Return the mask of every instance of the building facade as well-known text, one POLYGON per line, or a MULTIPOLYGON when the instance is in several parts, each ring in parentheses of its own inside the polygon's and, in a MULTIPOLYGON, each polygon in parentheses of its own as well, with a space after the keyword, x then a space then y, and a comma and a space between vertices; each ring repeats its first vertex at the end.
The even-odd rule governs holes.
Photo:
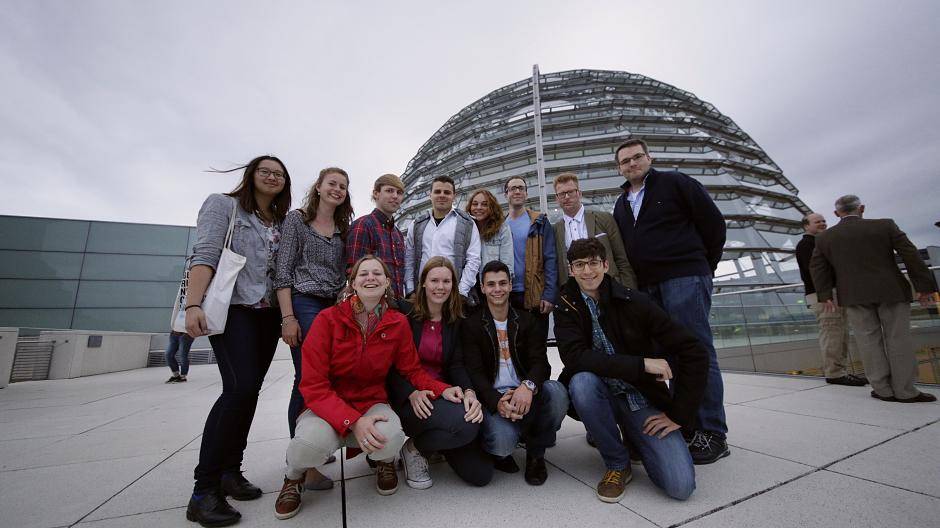
MULTIPOLYGON (((733 120, 689 92, 641 75, 614 71, 576 70, 539 75, 541 122, 549 216, 554 222, 561 214, 552 194, 551 181, 556 174, 569 171, 578 174, 586 208, 611 211, 624 181, 614 162, 614 148, 628 138, 642 138, 649 144, 654 167, 679 170, 703 183, 726 218, 729 231, 724 256, 716 274, 716 289, 750 288, 800 282, 793 251, 802 234, 801 219, 809 210, 797 196, 798 191, 768 155, 733 120)), ((427 209, 431 179, 445 174, 457 181, 457 207, 464 207, 466 198, 476 189, 488 189, 504 203, 503 182, 514 176, 528 180, 530 206, 538 209, 539 191, 537 180, 534 125, 533 84, 530 78, 496 89, 453 115, 418 151, 408 164, 402 178, 407 188, 400 225, 406 229, 417 215, 427 209)))
POLYGON ((0 216, 0 326, 48 329, 77 329, 152 332, 168 332, 171 308, 183 273, 186 255, 190 254, 196 231, 192 227, 7 216, 0 216))

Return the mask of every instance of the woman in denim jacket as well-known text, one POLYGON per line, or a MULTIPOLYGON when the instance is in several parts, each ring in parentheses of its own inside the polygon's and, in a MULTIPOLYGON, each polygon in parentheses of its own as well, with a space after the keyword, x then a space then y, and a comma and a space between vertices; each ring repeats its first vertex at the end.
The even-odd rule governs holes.
POLYGON ((274 272, 281 225, 291 204, 290 177, 283 163, 274 156, 259 156, 246 165, 241 183, 230 193, 209 195, 199 212, 187 293, 186 320, 187 333, 194 338, 208 333, 206 319, 200 304, 218 264, 234 206, 235 218, 230 250, 246 258, 246 263, 237 276, 224 333, 209 337, 217 361, 224 388, 206 419, 195 477, 194 491, 186 512, 187 519, 208 526, 226 526, 239 520, 240 514, 226 502, 225 495, 240 500, 257 499, 263 492, 243 477, 240 468, 261 385, 272 360, 281 332, 281 320, 274 288, 274 272))
POLYGON ((482 245, 480 270, 490 261, 497 260, 506 264, 512 277, 514 264, 513 239, 509 227, 504 221, 504 215, 495 196, 487 190, 478 190, 471 195, 467 203, 466 210, 474 219, 478 228, 482 245))
MULTIPOLYGON (((287 412, 290 437, 294 438, 297 418, 305 408, 304 401, 298 389, 301 377, 301 346, 313 321, 322 310, 334 305, 338 294, 346 283, 344 248, 346 236, 353 216, 353 210, 348 192, 349 176, 342 168, 329 167, 320 171, 318 178, 309 190, 303 207, 290 212, 284 221, 275 277, 275 285, 281 312, 281 337, 290 346, 295 372, 293 386, 287 412)), ((307 468, 305 488, 322 490, 332 488, 334 482, 314 468, 307 468)))

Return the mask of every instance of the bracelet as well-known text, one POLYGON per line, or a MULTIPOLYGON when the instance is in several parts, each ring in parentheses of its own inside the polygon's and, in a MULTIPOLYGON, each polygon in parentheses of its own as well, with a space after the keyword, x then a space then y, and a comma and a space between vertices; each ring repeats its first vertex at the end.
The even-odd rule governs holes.
POLYGON ((188 311, 191 308, 200 308, 201 310, 201 305, 195 304, 191 304, 193 305, 187 305, 184 310, 184 311, 188 311))
POLYGON ((295 320, 296 318, 297 317, 293 314, 289 314, 282 317, 282 321, 286 320, 285 319, 293 317, 295 320))

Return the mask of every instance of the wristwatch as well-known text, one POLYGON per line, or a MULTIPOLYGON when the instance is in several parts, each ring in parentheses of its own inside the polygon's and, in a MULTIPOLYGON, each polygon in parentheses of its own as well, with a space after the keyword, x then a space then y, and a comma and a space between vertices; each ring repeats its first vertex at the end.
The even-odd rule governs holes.
POLYGON ((538 386, 533 382, 530 380, 526 379, 521 382, 521 384, 525 386, 534 394, 536 394, 538 390, 538 386))

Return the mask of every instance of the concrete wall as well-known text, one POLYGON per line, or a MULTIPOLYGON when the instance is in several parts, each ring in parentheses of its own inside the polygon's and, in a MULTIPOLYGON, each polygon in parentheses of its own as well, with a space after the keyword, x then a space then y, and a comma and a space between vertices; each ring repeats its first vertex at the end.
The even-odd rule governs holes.
POLYGON ((76 330, 67 331, 44 331, 40 333, 40 341, 55 341, 48 379, 73 378, 146 367, 151 335, 146 333, 112 332, 100 332, 76 330), (88 347, 90 336, 101 336, 101 343, 99 347, 88 347))
POLYGON ((0 328, 0 389, 4 388, 9 382, 11 374, 18 334, 18 328, 5 328, 0 328))

